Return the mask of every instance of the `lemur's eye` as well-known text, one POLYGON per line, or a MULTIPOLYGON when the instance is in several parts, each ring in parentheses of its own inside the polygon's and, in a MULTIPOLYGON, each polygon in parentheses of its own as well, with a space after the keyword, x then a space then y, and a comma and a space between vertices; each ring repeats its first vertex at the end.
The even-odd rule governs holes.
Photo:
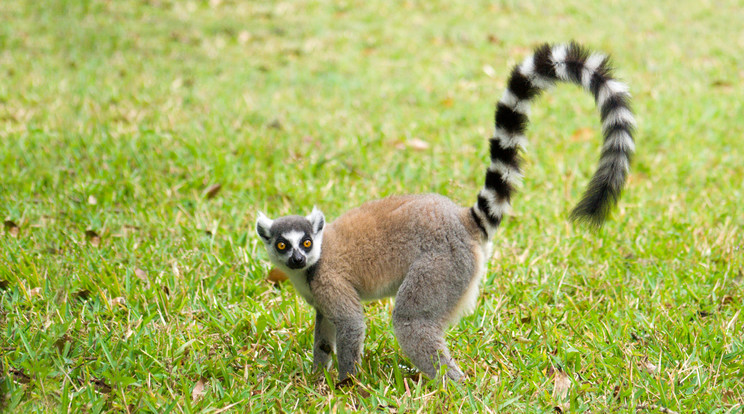
POLYGON ((285 250, 287 246, 286 245, 284 242, 278 242, 276 245, 277 249, 280 250, 285 250))
POLYGON ((312 245, 312 241, 308 239, 307 239, 303 242, 303 246, 306 248, 310 248, 312 245))

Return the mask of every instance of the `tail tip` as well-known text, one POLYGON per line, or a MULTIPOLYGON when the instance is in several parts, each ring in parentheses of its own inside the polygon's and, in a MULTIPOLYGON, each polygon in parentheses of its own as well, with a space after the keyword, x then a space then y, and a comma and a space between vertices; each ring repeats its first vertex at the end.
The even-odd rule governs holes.
POLYGON ((569 216, 570 221, 579 223, 585 225, 594 230, 600 229, 603 225, 609 216, 609 208, 607 211, 595 210, 589 210, 578 206, 573 209, 569 216))
POLYGON ((590 188, 582 199, 575 207, 570 214, 569 219, 574 222, 588 225, 591 229, 600 229, 610 216, 613 208, 617 204, 620 194, 619 190, 614 191, 608 187, 598 188, 594 188, 590 188))

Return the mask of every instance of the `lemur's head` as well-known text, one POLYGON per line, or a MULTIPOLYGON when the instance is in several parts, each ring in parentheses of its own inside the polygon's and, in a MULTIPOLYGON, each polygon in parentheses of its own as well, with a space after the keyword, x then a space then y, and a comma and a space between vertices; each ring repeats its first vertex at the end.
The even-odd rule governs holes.
POLYGON ((307 217, 294 215, 282 217, 272 220, 259 211, 256 226, 256 231, 265 244, 269 257, 273 263, 283 269, 296 270, 304 269, 315 264, 320 257, 322 238, 325 221, 323 213, 314 207, 312 211, 307 217))

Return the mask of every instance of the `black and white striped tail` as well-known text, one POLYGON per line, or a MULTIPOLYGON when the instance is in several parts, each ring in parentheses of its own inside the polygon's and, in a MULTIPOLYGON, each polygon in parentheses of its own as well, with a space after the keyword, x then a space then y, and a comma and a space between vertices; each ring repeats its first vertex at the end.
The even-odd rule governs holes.
POLYGON ((607 55, 592 53, 575 43, 567 45, 542 45, 535 50, 534 54, 515 67, 510 75, 507 88, 497 106, 494 137, 490 139, 490 154, 491 162, 486 174, 484 188, 479 192, 477 202, 472 208, 473 214, 490 236, 500 223, 504 214, 509 211, 511 196, 522 180, 520 149, 525 147, 526 139, 524 134, 527 127, 530 101, 559 81, 574 83, 582 86, 593 94, 601 115, 604 142, 598 168, 581 200, 571 213, 571 218, 586 221, 594 225, 601 225, 618 199, 627 176, 634 145, 633 135, 635 120, 629 105, 630 97, 627 86, 612 77, 612 72, 607 55))

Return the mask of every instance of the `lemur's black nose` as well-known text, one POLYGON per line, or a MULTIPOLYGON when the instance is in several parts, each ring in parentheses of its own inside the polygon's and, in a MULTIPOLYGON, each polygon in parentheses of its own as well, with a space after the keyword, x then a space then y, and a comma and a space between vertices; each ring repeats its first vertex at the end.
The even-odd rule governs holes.
POLYGON ((304 266, 306 262, 306 257, 301 254, 295 252, 289 257, 288 262, 288 266, 293 269, 298 269, 304 267, 304 266))

